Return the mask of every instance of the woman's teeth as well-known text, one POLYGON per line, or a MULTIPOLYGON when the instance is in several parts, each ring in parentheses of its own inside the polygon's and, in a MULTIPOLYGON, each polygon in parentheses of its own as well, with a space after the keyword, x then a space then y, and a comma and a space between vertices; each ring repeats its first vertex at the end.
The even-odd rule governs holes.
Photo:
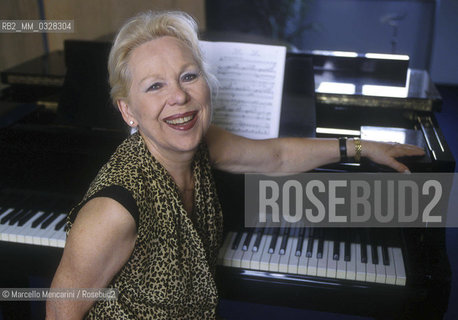
POLYGON ((178 118, 171 120, 166 120, 166 123, 174 125, 180 124, 184 124, 184 123, 188 122, 194 118, 194 115, 190 115, 192 116, 187 116, 182 118, 178 118))

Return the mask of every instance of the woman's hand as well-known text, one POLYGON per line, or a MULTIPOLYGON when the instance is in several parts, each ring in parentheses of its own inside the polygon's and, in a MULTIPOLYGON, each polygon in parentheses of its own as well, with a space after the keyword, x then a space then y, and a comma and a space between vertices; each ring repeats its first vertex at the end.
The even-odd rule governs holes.
POLYGON ((408 156, 422 156, 426 153, 422 148, 412 145, 407 144, 391 143, 378 142, 365 140, 361 140, 362 150, 362 156, 367 158, 376 163, 387 166, 399 172, 410 172, 407 166, 396 160, 396 158, 408 156))

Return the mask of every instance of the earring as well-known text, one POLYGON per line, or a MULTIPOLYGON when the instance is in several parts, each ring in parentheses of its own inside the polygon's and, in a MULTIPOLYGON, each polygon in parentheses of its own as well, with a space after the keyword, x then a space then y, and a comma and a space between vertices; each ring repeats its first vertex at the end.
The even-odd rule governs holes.
POLYGON ((135 124, 133 123, 135 122, 131 120, 129 123, 131 125, 135 124))

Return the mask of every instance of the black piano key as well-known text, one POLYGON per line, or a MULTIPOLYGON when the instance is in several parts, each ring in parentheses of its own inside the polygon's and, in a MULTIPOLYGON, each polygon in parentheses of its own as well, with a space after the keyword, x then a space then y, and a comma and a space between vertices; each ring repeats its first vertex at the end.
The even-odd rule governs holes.
POLYGON ((384 245, 381 246, 382 252, 382 257, 383 263, 386 267, 387 266, 391 263, 390 262, 388 251, 388 248, 384 245))
POLYGON ((360 237, 360 247, 361 263, 367 263, 368 259, 367 258, 367 241, 363 230, 358 233, 360 237))
POLYGON ((377 250, 377 246, 373 245, 371 245, 371 249, 372 263, 374 264, 378 264, 379 262, 378 254, 377 250))
POLYGON ((344 249, 344 261, 348 261, 347 262, 351 260, 351 234, 349 230, 345 230, 345 234, 344 249))
POLYGON ((243 244, 242 246, 242 250, 245 251, 247 251, 253 235, 254 231, 252 228, 248 231, 243 244))
POLYGON ((315 229, 311 228, 309 230, 308 242, 306 250, 306 257, 312 257, 314 241, 314 230, 315 229))
POLYGON ((35 216, 40 211, 36 210, 29 210, 28 213, 19 220, 18 226, 22 226, 35 216))
POLYGON ((379 259, 378 256, 377 247, 377 243, 374 238, 375 236, 372 234, 373 230, 371 230, 369 234, 369 241, 371 249, 371 253, 372 263, 374 264, 378 264, 379 259))
POLYGON ((33 221, 32 226, 32 228, 36 228, 37 227, 51 215, 52 215, 52 212, 48 211, 49 212, 45 212, 41 215, 37 219, 33 221))
POLYGON ((2 220, 4 216, 6 216, 7 213, 9 208, 5 206, 6 207, 2 207, 0 210, 0 220, 1 222, 1 218, 2 220))
POLYGON ((10 226, 11 225, 16 224, 18 221, 25 217, 29 214, 31 210, 29 209, 22 209, 21 212, 16 215, 8 222, 10 226))
POLYGON ((0 220, 0 224, 4 224, 8 223, 18 214, 22 213, 23 209, 22 209, 17 208, 13 210, 0 220))
POLYGON ((55 219, 57 219, 60 214, 58 213, 54 213, 46 219, 43 223, 40 228, 43 229, 47 228, 55 219))
POLYGON ((390 262, 388 251, 387 242, 385 239, 385 234, 380 233, 379 235, 381 248, 382 256, 382 261, 385 266, 387 266, 391 263, 390 262))
POLYGON ((280 247, 279 253, 280 255, 284 255, 286 251, 287 244, 289 237, 290 233, 290 228, 284 228, 284 229, 282 233, 282 241, 280 247))
POLYGON ((318 242, 317 255, 317 259, 321 259, 323 258, 324 242, 325 237, 324 236, 324 230, 322 229, 319 230, 318 242))
POLYGON ((240 231, 238 232, 237 232, 236 236, 232 244, 232 250, 237 250, 240 243, 241 239, 243 235, 243 233, 244 232, 240 231))
POLYGON ((333 260, 337 260, 336 261, 340 259, 340 243, 339 238, 340 230, 335 230, 334 232, 333 249, 333 260))
POLYGON ((56 224, 55 229, 57 231, 61 230, 65 225, 67 220, 67 217, 65 216, 56 224))
POLYGON ((333 260, 339 260, 340 258, 340 243, 338 241, 334 241, 333 250, 333 260))
POLYGON ((280 229, 281 228, 273 228, 273 231, 271 241, 269 246, 268 253, 273 254, 275 252, 276 244, 277 242, 280 229))
POLYGON ((255 252, 257 252, 259 248, 260 242, 261 244, 262 237, 264 233, 265 228, 255 228, 259 231, 254 232, 256 233, 256 237, 255 241, 253 245, 252 251, 255 252))
POLYGON ((302 252, 304 239, 305 235, 305 228, 303 227, 299 229, 298 241, 297 244, 296 251, 295 255, 297 256, 301 256, 302 252))
POLYGON ((366 244, 361 244, 360 249, 361 259, 361 263, 367 263, 368 260, 367 255, 367 248, 366 244))
POLYGON ((4 216, 5 218, 4 214, 8 213, 6 212, 10 213, 11 211, 8 210, 12 208, 13 207, 6 205, 4 206, 2 206, 2 208, 0 212, 0 217, 2 217, 2 220, 4 216))

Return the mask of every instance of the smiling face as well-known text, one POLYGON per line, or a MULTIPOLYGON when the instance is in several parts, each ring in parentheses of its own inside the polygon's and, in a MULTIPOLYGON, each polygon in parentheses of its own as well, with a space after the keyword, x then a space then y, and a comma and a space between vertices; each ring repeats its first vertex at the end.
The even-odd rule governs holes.
POLYGON ((174 157, 180 154, 193 153, 205 134, 210 124, 210 91, 204 76, 191 51, 186 45, 176 38, 166 36, 146 42, 133 50, 128 65, 132 83, 129 92, 129 97, 125 100, 118 100, 118 106, 126 123, 132 126, 137 126, 146 143, 148 148, 153 155, 161 157, 174 157))

